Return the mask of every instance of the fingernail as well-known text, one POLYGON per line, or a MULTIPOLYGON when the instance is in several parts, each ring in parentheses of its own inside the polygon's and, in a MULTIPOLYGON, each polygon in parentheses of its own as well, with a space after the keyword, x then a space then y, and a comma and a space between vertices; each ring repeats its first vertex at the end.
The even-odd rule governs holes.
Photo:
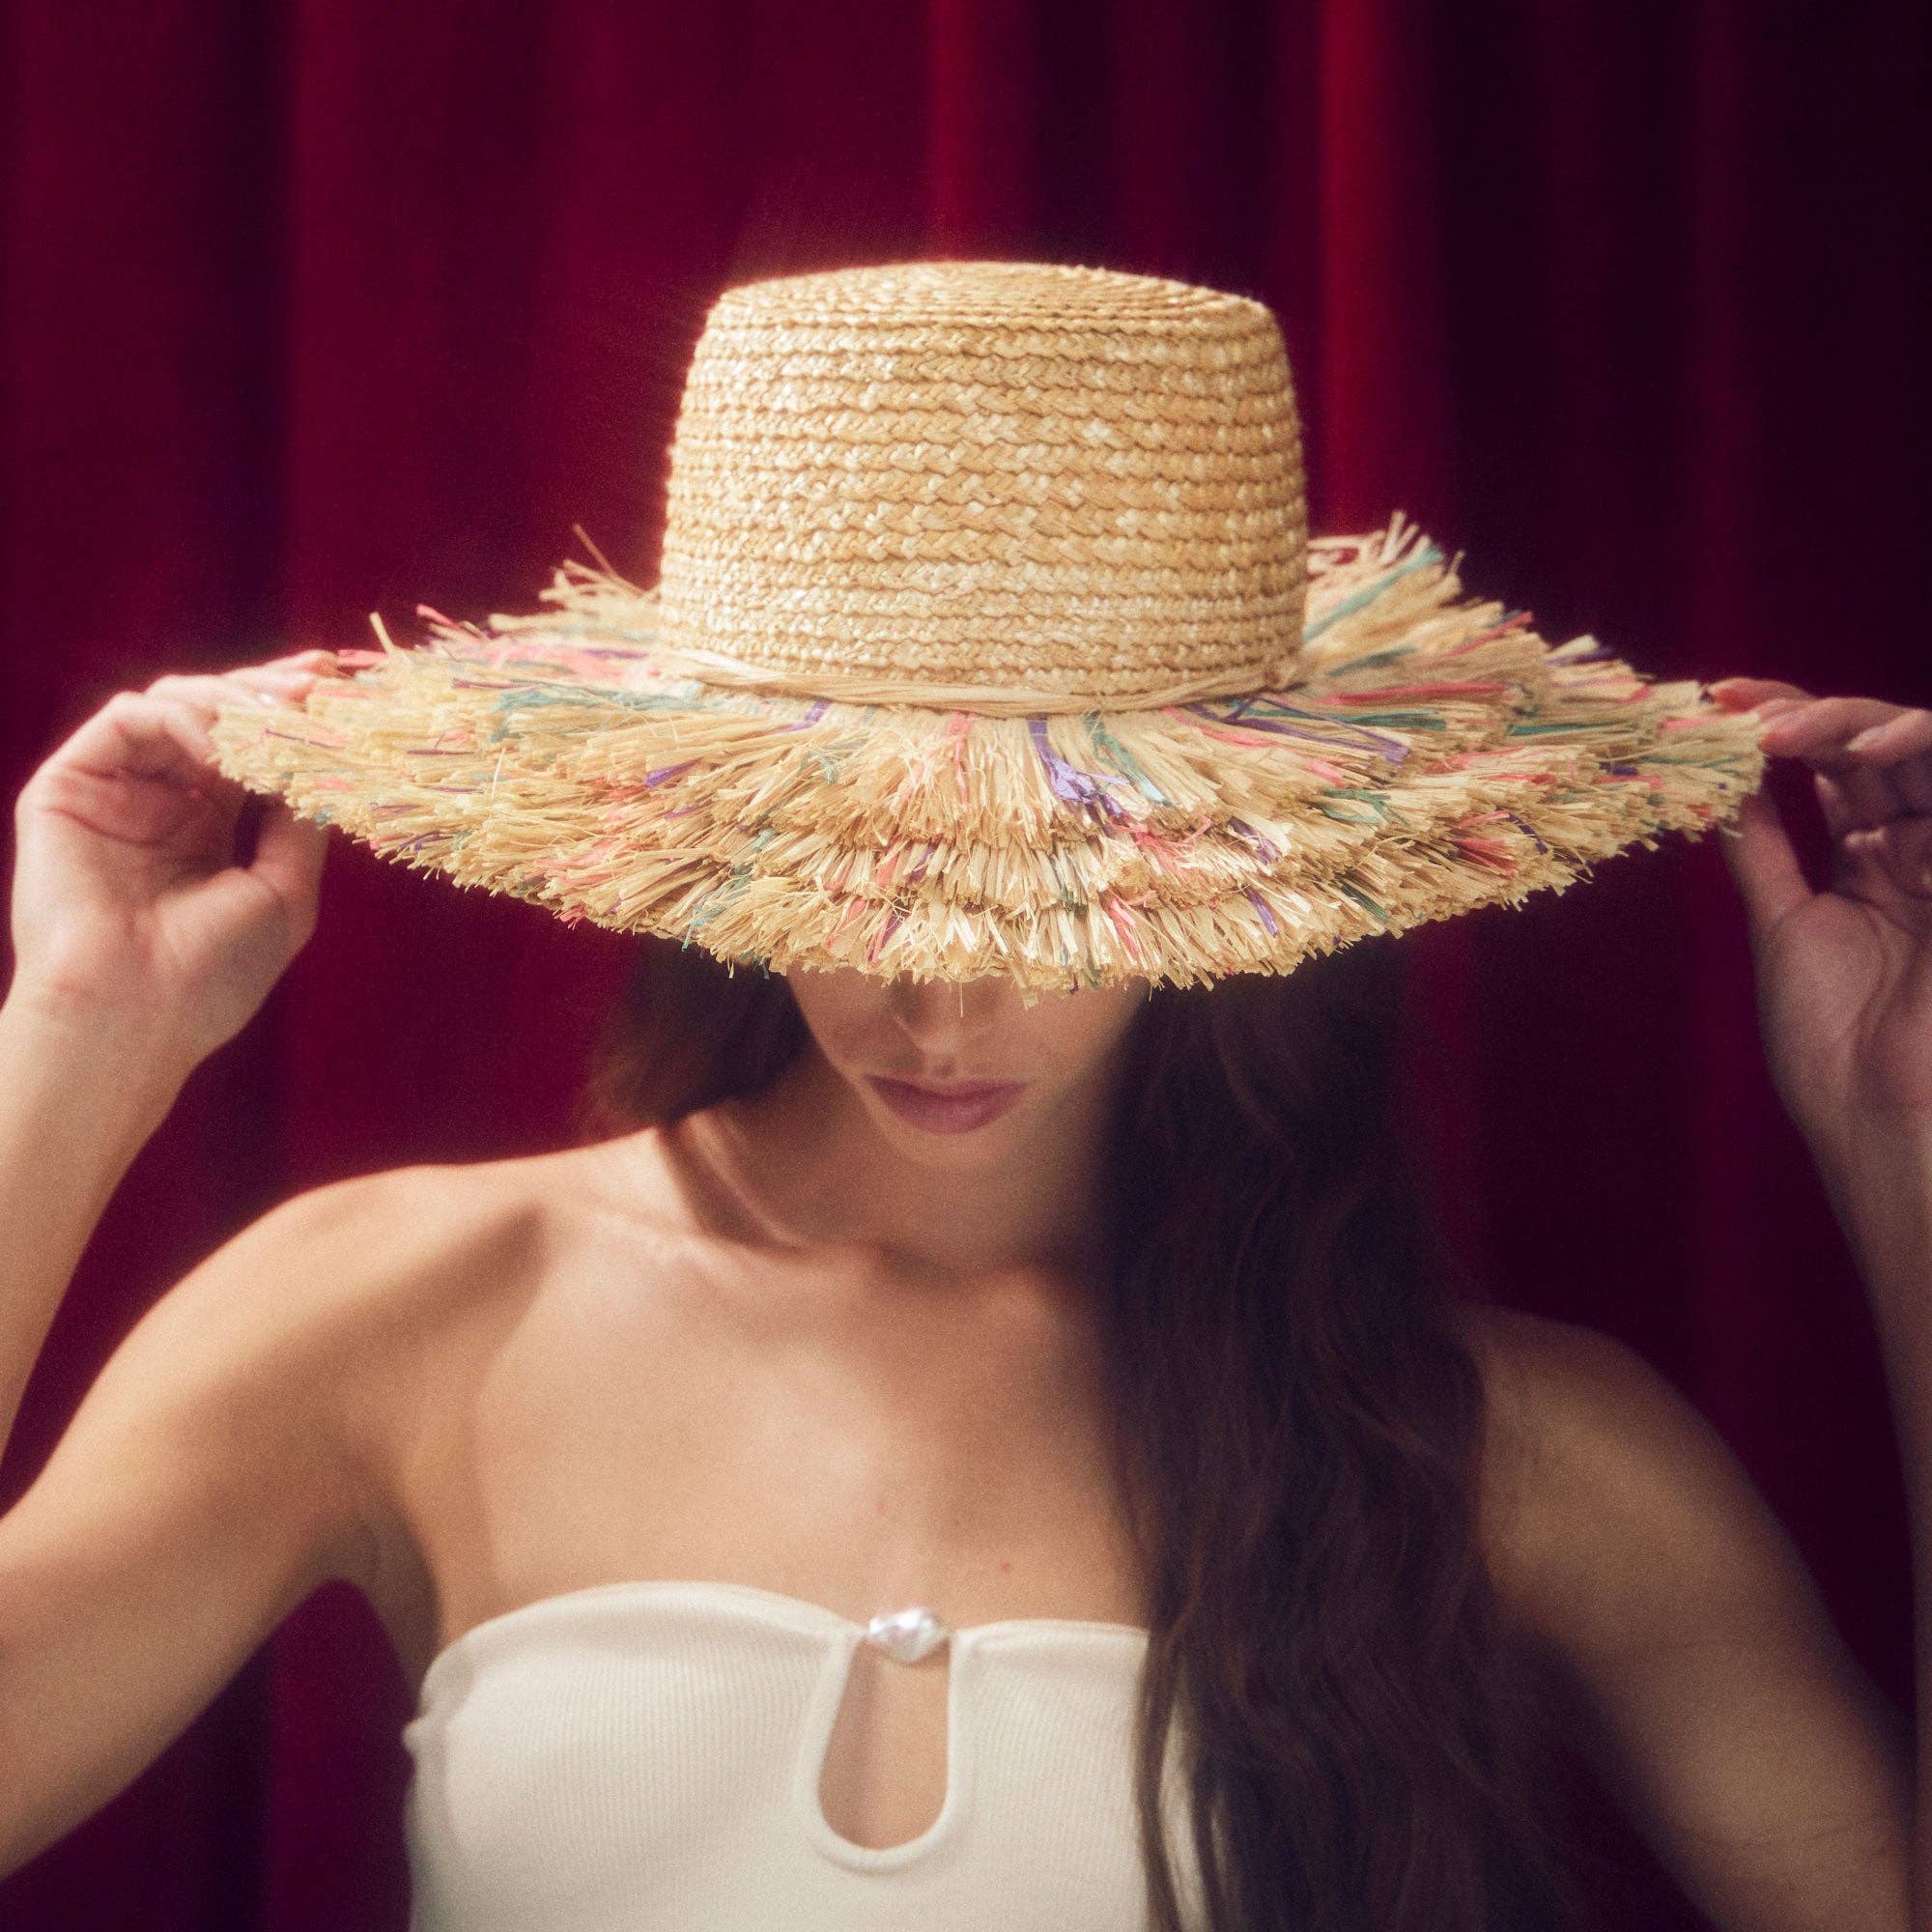
POLYGON ((1886 725, 1878 725, 1861 731, 1848 741, 1847 749, 1854 751, 1863 750, 1875 743, 1884 733, 1886 725))

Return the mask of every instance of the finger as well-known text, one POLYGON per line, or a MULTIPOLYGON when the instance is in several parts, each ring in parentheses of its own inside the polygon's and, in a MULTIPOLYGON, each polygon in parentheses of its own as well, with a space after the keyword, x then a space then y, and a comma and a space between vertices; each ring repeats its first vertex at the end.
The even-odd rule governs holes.
POLYGON ((1734 714, 1754 715, 1761 720, 1760 740, 1765 737, 1771 723, 1791 712, 1803 709, 1818 700, 1808 696, 1765 696, 1748 703, 1740 695, 1731 698, 1724 707, 1734 714))
POLYGON ((1932 898, 1932 817, 1913 817, 1894 821, 1874 836, 1873 859, 1900 893, 1920 900, 1932 898))
POLYGON ((319 672, 309 667, 276 664, 237 667, 221 674, 224 680, 239 682, 271 684, 278 687, 286 685, 311 685, 319 680, 319 672))
POLYGON ((1713 682, 1708 688, 1712 695, 1728 707, 1738 709, 1757 709, 1769 698, 1781 698, 1810 701, 1812 695, 1795 685, 1777 680, 1734 676, 1713 682))
POLYGON ((1848 746, 1867 754, 1873 761, 1889 763, 1900 757, 1932 750, 1932 708, 1898 708, 1891 717, 1854 735, 1848 746))
POLYGON ((335 653, 327 647, 308 647, 261 660, 249 660, 238 665, 198 672, 167 673, 171 675, 226 677, 241 673, 266 670, 298 672, 314 675, 327 674, 334 665, 335 653))
POLYGON ((175 697, 124 691, 116 694, 58 748, 52 760, 67 768, 99 778, 157 778, 187 785, 205 782, 213 771, 214 749, 205 724, 188 704, 175 697))
POLYGON ((256 666, 236 667, 220 675, 225 680, 278 689, 307 689, 319 681, 323 673, 315 668, 297 664, 272 663, 256 666))
POLYGON ((269 798, 258 825, 254 857, 248 868, 293 911, 311 918, 328 844, 327 827, 297 814, 283 798, 269 798))
POLYGON ((270 666, 288 666, 308 667, 319 670, 325 668, 332 662, 334 653, 327 647, 308 647, 298 651, 281 655, 262 662, 270 666))
POLYGON ((1903 888, 1895 870, 1897 855, 1891 827, 1855 829, 1833 845, 1830 891, 1844 896, 1860 898, 1888 910, 1903 888))
POLYGON ((1782 918, 1814 897, 1768 789, 1760 789, 1742 800, 1736 831, 1725 828, 1719 838, 1719 848, 1743 897, 1754 949, 1782 918))
POLYGON ((1795 708, 1766 707, 1775 712, 1760 733, 1760 746, 1774 756, 1789 755, 1810 765, 1820 804, 1834 839, 1855 829, 1874 829, 1900 815, 1932 808, 1932 715, 1872 698, 1831 698, 1795 708), (1895 743, 1907 754, 1890 763, 1885 753, 1895 743), (1928 750, 1908 751, 1917 744, 1928 750))
POLYGON ((1817 769, 1812 772, 1813 787, 1829 831, 1835 839, 1853 831, 1873 829, 1909 813, 1910 810, 1889 772, 1861 769, 1853 763, 1831 769, 1817 769))
POLYGON ((275 701, 294 702, 317 681, 315 672, 292 667, 243 667, 225 673, 166 673, 147 688, 152 695, 179 697, 196 705, 210 722, 222 702, 235 692, 260 693, 275 701))
POLYGON ((259 668, 229 671, 213 681, 211 697, 218 708, 231 708, 240 703, 252 703, 270 709, 302 708, 307 693, 320 681, 311 673, 299 673, 293 677, 282 671, 259 668))
POLYGON ((144 696, 171 706, 194 721, 197 742, 209 745, 200 780, 217 788, 224 797, 240 804, 240 787, 220 770, 213 747, 212 730, 223 711, 242 703, 251 711, 277 711, 299 700, 299 694, 237 681, 224 674, 192 675, 172 674, 159 680, 144 696))
POLYGON ((1848 740, 1846 750, 1862 768, 1883 774, 1908 809, 1917 812, 1932 812, 1932 710, 1920 708, 1907 711, 1848 740))
POLYGON ((1823 697, 1780 711, 1764 725, 1759 738, 1761 748, 1773 754, 1800 758, 1816 766, 1839 768, 1858 765, 1858 758, 1844 751, 1849 740, 1865 729, 1904 714, 1906 708, 1881 699, 1859 696, 1823 697))
POLYGON ((282 657, 269 657, 248 665, 233 665, 221 675, 230 677, 255 670, 271 670, 275 672, 298 672, 310 678, 343 678, 348 675, 340 661, 340 654, 322 645, 313 645, 304 651, 286 651, 282 657))

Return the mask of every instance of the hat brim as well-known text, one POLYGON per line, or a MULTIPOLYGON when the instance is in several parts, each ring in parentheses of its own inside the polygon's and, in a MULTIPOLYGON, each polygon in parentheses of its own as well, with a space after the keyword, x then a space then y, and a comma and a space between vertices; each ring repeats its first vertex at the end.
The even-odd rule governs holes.
POLYGON ((223 705, 213 733, 222 773, 411 867, 535 902, 561 918, 696 943, 728 962, 964 980, 995 973, 1037 992, 1142 980, 1186 985, 1244 972, 1287 972, 1311 953, 1576 882, 1596 862, 1672 831, 1694 838, 1731 819, 1765 771, 1756 716, 1719 709, 1696 681, 1652 682, 1588 637, 1551 647, 1521 613, 1463 595, 1454 563, 1399 515, 1382 531, 1312 543, 1304 653, 1293 684, 1278 690, 1153 709, 1001 717, 724 687, 668 671, 650 653, 655 594, 578 565, 559 572, 544 612, 464 626, 437 616, 425 647, 338 653, 353 674, 318 680, 298 706, 223 705))

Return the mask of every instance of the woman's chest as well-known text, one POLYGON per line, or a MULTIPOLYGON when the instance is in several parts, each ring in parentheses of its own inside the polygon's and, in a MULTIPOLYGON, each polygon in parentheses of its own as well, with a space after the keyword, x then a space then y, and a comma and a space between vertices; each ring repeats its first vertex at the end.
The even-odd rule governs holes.
MULTIPOLYGON (((951 1629, 1021 1618, 1144 1626, 1144 1606, 1105 1448, 1105 1423, 1090 1360, 1058 1328, 1011 1305, 892 1307, 830 1295, 815 1304, 785 1279, 761 1305, 757 1282, 666 1279, 627 1297, 590 1266, 548 1281, 425 1352, 414 1401, 399 1406, 386 1465, 388 1548, 373 1598, 412 1684, 463 1634, 504 1613, 604 1584, 654 1579, 744 1584, 865 1624, 870 1617, 923 1605, 951 1629)), ((953 1695, 950 1644, 913 1662, 861 1641, 838 1676, 811 1780, 828 1827, 860 1847, 905 1843, 931 1827, 947 1801, 953 1695)))

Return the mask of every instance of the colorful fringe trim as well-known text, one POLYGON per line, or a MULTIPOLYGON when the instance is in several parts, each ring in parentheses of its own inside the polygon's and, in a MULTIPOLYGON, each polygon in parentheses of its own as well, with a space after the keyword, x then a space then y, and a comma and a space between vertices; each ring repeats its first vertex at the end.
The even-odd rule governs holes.
POLYGON ((727 961, 961 980, 995 972, 1040 992, 1144 978, 1186 985, 1239 972, 1286 972, 1311 953, 1576 882, 1594 862, 1670 831, 1700 838, 1763 782, 1757 718, 1710 705, 1697 682, 1652 683, 1587 636, 1551 648, 1520 612, 1463 598, 1453 563, 1399 514, 1382 532, 1313 542, 1303 664, 1289 688, 1160 709, 1014 717, 832 701, 717 687, 668 674, 651 658, 653 593, 576 563, 559 570, 541 612, 465 626, 424 610, 434 628, 426 648, 337 652, 354 675, 321 680, 298 707, 226 706, 213 730, 222 771, 412 867, 536 902, 563 919, 696 942, 727 961))

